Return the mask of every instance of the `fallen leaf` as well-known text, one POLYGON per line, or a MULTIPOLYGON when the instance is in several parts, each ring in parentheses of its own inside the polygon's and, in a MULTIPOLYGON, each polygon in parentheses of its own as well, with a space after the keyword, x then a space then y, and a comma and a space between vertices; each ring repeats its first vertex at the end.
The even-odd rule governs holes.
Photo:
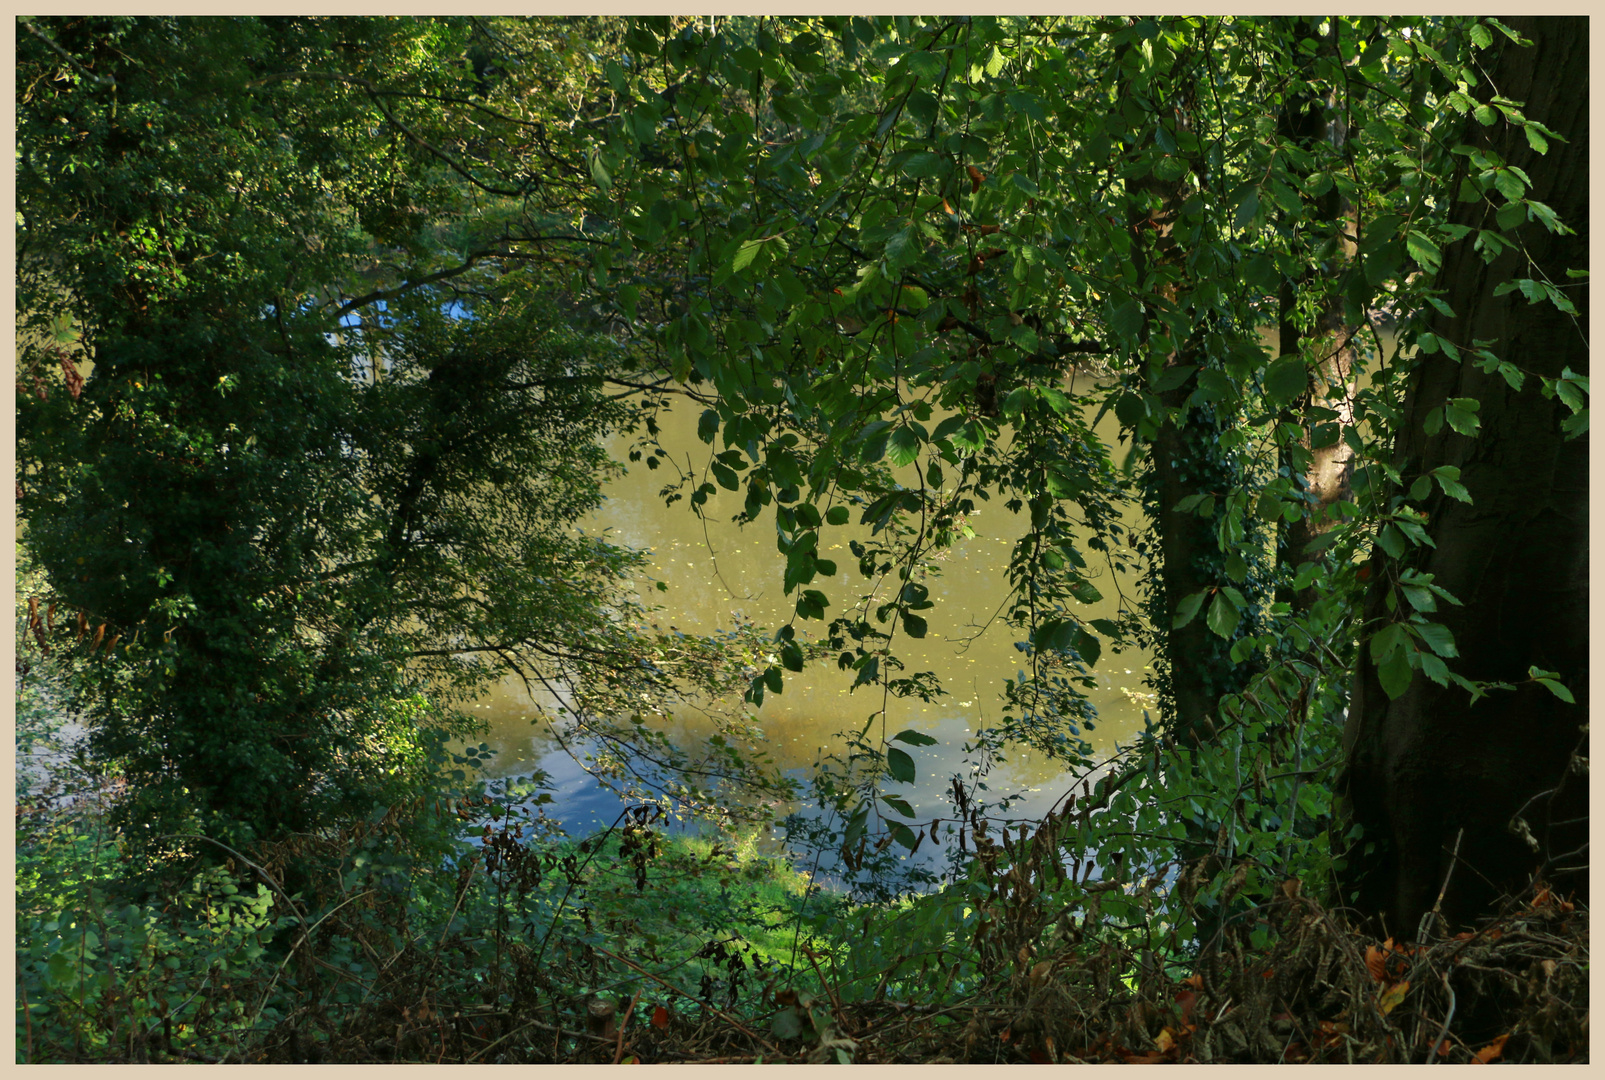
POLYGON ((657 1005, 654 1009, 651 1021, 652 1025, 659 1028, 664 1028, 668 1026, 669 1022, 669 1014, 667 1009, 662 1005, 657 1005))
POLYGON ((1173 1049, 1175 1045, 1175 1039, 1171 1029, 1167 1027, 1163 1029, 1155 1038, 1155 1045, 1159 1052, 1163 1053, 1167 1053, 1173 1049))
POLYGON ((1379 997, 1379 1009, 1385 1016, 1401 1003, 1409 990, 1410 982, 1406 980, 1388 987, 1379 997))
POLYGON ((1486 1064, 1501 1056, 1503 1048, 1510 1035, 1506 1033, 1497 1037, 1486 1046, 1476 1052, 1473 1058, 1473 1063, 1486 1064))

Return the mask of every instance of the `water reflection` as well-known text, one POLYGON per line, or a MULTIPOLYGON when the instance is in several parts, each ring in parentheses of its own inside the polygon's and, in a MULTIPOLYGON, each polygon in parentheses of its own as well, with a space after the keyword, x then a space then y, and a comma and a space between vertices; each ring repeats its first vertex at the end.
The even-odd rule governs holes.
MULTIPOLYGON (((872 688, 848 689, 853 675, 827 662, 787 676, 783 694, 768 696, 756 713, 776 762, 796 775, 806 775, 820 756, 840 745, 839 732, 860 728, 881 708, 886 736, 909 727, 934 737, 938 744, 914 749, 917 781, 898 790, 922 817, 943 811, 952 776, 971 772, 962 748, 978 728, 997 722, 1002 708, 1001 684, 1024 667, 1014 631, 1000 620, 1010 550, 1029 522, 995 504, 986 504, 968 521, 976 535, 956 542, 927 583, 935 602, 925 640, 899 639, 896 649, 910 672, 934 670, 949 693, 931 703, 884 698, 872 688)), ((659 626, 698 634, 730 629, 745 619, 765 628, 779 625, 791 615, 792 601, 782 593, 783 558, 776 553, 772 515, 743 528, 729 520, 742 508, 736 493, 720 492, 698 520, 683 500, 667 507, 659 493, 672 471, 636 464, 609 488, 607 502, 584 527, 650 553, 650 573, 668 584, 667 594, 640 582, 642 601, 664 607, 653 619, 659 626)), ((538 764, 556 783, 554 813, 572 831, 611 823, 621 803, 609 792, 599 789, 559 745, 545 725, 531 726, 536 711, 522 686, 504 681, 475 706, 490 726, 486 739, 498 752, 492 772, 499 776, 525 773, 538 764)), ((1088 694, 1101 719, 1087 735, 1101 758, 1142 729, 1145 652, 1106 650, 1095 671, 1099 687, 1088 694)), ((1039 753, 1016 750, 985 779, 989 799, 1021 792, 1016 812, 1040 815, 1077 780, 1039 753)), ((868 529, 854 526, 825 530, 821 554, 842 567, 834 581, 813 583, 831 597, 830 617, 868 588, 847 548, 853 536, 867 537, 868 529)), ((683 405, 660 417, 663 445, 682 466, 699 473, 711 449, 695 437, 699 407, 683 405)), ((1125 572, 1095 563, 1088 552, 1091 574, 1104 599, 1077 612, 1087 618, 1113 618, 1122 594, 1135 604, 1134 560, 1125 572)), ((705 735, 710 728, 689 710, 674 717, 672 734, 688 741, 705 735)), ((1118 436, 1118 422, 1110 414, 1098 431, 1112 445, 1118 436)), ((609 449, 624 460, 629 442, 621 437, 609 449)), ((823 628, 812 622, 798 624, 799 634, 823 628)))

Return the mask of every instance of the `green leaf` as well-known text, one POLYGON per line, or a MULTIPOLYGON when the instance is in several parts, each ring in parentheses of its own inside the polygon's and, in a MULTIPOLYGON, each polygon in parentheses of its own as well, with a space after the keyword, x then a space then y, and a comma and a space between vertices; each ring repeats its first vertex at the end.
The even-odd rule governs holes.
POLYGON ((732 258, 731 267, 732 272, 739 272, 752 264, 764 245, 764 240, 756 239, 742 242, 732 258))
POLYGON ((1356 62, 1356 66, 1361 68, 1370 67, 1380 63, 1386 56, 1389 49, 1388 40, 1384 37, 1368 44, 1356 62))
POLYGON ((881 800, 901 815, 911 819, 916 816, 915 812, 905 800, 897 796, 889 795, 880 795, 881 800))
POLYGON ((926 636, 928 628, 926 620, 920 616, 905 612, 902 617, 904 628, 908 635, 913 638, 920 639, 926 636))
POLYGON ((1395 700, 1402 696, 1408 688, 1412 677, 1412 669, 1409 650, 1397 649, 1377 667, 1377 673, 1382 687, 1390 700, 1395 700))
POLYGON ((927 734, 910 729, 906 729, 892 736, 892 741, 898 741, 917 746, 936 745, 939 740, 927 734))
POLYGON ((1308 374, 1303 358, 1297 355, 1283 356, 1272 363, 1265 376, 1264 383, 1267 398, 1277 407, 1286 407, 1308 390, 1308 374))
POLYGON ((603 163, 600 152, 592 151, 589 156, 589 166, 591 174, 598 186, 604 193, 608 192, 611 186, 612 179, 610 174, 603 163))
POLYGON ((869 805, 862 805, 850 816, 844 833, 843 850, 848 850, 854 847, 863 836, 866 830, 869 810, 869 805))
POLYGON ((1259 191, 1257 187, 1251 186, 1246 188, 1237 206, 1232 227, 1237 230, 1244 230, 1254 221, 1259 209, 1259 191))
POLYGON ((887 765, 888 771, 894 780, 901 783, 914 783, 916 778, 916 771, 914 762, 911 756, 906 752, 896 748, 888 748, 887 753, 887 765))
POLYGON ((836 526, 846 524, 850 517, 850 512, 847 507, 839 505, 829 508, 825 515, 825 520, 828 524, 836 526))
POLYGON ((1422 672, 1439 685, 1448 685, 1450 676, 1447 666, 1442 659, 1430 652, 1419 652, 1416 657, 1420 665, 1422 672))
POLYGON ((1480 421, 1476 413, 1481 403, 1471 398, 1452 398, 1447 400, 1444 407, 1445 417, 1451 428, 1465 436, 1475 436, 1480 426, 1480 421))
POLYGON ((1110 329, 1120 336, 1129 339, 1135 339, 1143 325, 1144 307, 1137 299, 1131 299, 1115 308, 1111 313, 1109 323, 1110 329))
POLYGON ((711 444, 716 436, 720 423, 719 413, 712 409, 703 410, 698 422, 697 435, 700 440, 707 444, 711 444))
POLYGON ((934 153, 922 152, 913 155, 903 163, 902 168, 906 175, 916 178, 941 176, 950 170, 951 164, 947 158, 934 153))
POLYGON ((1441 624, 1423 622, 1409 624, 1435 654, 1445 657, 1454 657, 1458 655, 1451 631, 1441 624))
POLYGON ((1101 641, 1083 628, 1077 630, 1074 642, 1074 647, 1084 663, 1090 667, 1096 664, 1101 654, 1101 641))
POLYGON ((1082 579, 1073 581, 1070 585, 1070 590, 1073 596, 1081 602, 1090 604, 1099 602, 1103 599, 1102 594, 1088 581, 1082 579))
POLYGON ((1144 401, 1141 395, 1130 392, 1125 392, 1120 395, 1115 404, 1115 411, 1117 418, 1124 427, 1135 428, 1145 415, 1144 401))
POLYGON ((1416 230, 1410 230, 1406 237, 1407 248, 1412 258, 1427 271, 1434 271, 1440 266, 1442 257, 1441 249, 1431 238, 1416 230))
POLYGON ((1379 533, 1377 543, 1389 556, 1395 559, 1402 558, 1406 550, 1406 542, 1404 536, 1393 523, 1387 523, 1379 533))
POLYGON ((1446 495, 1459 501, 1469 504, 1472 500, 1466 487, 1459 482, 1460 470, 1452 466, 1441 466, 1432 470, 1430 475, 1438 480, 1440 486, 1446 495))
POLYGON ((1180 629, 1188 624, 1196 616, 1208 594, 1208 590, 1203 590, 1184 597, 1177 605, 1172 628, 1180 629))
POLYGON ((1241 620, 1241 612, 1228 596, 1225 589, 1217 592, 1207 614, 1206 621, 1210 630, 1223 639, 1229 639, 1235 631, 1241 620))
POLYGON ((919 435, 909 425, 901 425, 892 431, 887 444, 888 454, 894 467, 902 467, 910 464, 917 458, 922 444, 919 435))
POLYGON ((1550 690, 1557 698, 1569 704, 1576 704, 1575 698, 1569 689, 1561 683, 1553 679, 1545 678, 1535 680, 1541 685, 1550 690))
POLYGON ((788 641, 781 646, 780 655, 783 667, 787 670, 794 672, 801 672, 804 667, 804 657, 800 645, 794 641, 788 641))
POLYGON ((1436 610, 1436 596, 1428 589, 1420 586, 1402 585, 1400 587, 1407 601, 1417 610, 1423 612, 1431 612, 1436 610))

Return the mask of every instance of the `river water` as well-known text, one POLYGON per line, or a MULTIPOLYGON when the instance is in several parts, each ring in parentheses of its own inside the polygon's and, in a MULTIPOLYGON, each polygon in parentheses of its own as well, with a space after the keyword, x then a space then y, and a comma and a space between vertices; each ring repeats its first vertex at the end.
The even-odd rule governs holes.
MULTIPOLYGON (((937 745, 911 748, 918 772, 914 785, 892 785, 927 821, 956 775, 970 776, 963 745, 978 727, 997 723, 1002 707, 1001 685, 1023 667, 1014 630, 995 617, 1008 592, 1007 569, 1011 548, 1029 521, 989 502, 968 522, 976 534, 955 544, 928 585, 934 603, 925 640, 899 639, 898 653, 910 672, 934 670, 949 693, 931 703, 893 699, 887 703, 887 733, 912 728, 938 739, 937 745)), ((697 518, 685 498, 667 507, 659 492, 673 471, 637 463, 607 488, 607 501, 583 527, 650 554, 649 573, 669 586, 666 594, 641 581, 642 601, 663 607, 653 621, 695 635, 730 628, 744 618, 761 627, 777 627, 791 615, 793 599, 782 592, 783 559, 776 550, 772 515, 741 528, 729 520, 742 508, 738 493, 720 491, 697 518)), ((528 774, 536 766, 550 775, 555 802, 547 811, 573 833, 611 823, 622 805, 559 746, 520 684, 510 680, 493 688, 474 707, 490 729, 484 739, 497 753, 488 771, 494 777, 528 774)), ((756 713, 775 761, 798 776, 808 771, 820 755, 838 747, 843 729, 860 727, 884 702, 871 687, 848 693, 853 674, 827 661, 787 675, 783 694, 767 696, 756 713)), ((1099 687, 1088 694, 1101 719, 1086 736, 1101 758, 1142 730, 1147 654, 1133 649, 1115 655, 1107 646, 1095 669, 1099 687)), ((1014 751, 985 777, 987 801, 1018 792, 1012 816, 1039 816, 1079 779, 1040 754, 1014 751)), ((695 437, 700 407, 686 401, 659 417, 662 445, 681 466, 699 473, 713 449, 695 437)), ((867 588, 847 547, 856 525, 823 532, 821 556, 837 561, 836 580, 812 583, 832 597, 831 617, 867 588)), ((1114 617, 1119 594, 1136 603, 1136 575, 1098 566, 1088 552, 1092 576, 1104 599, 1078 610, 1085 618, 1114 617)), ((695 718, 676 716, 677 736, 697 738, 695 718)), ((1119 425, 1111 413, 1098 433, 1114 446, 1119 425)), ((620 436, 609 447, 616 459, 625 459, 630 441, 620 436)), ((824 625, 799 622, 799 634, 824 625)))

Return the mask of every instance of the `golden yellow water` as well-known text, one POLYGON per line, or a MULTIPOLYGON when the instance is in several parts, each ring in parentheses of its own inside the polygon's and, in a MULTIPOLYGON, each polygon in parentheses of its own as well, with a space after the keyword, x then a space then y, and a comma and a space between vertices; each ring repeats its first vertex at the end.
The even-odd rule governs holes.
MULTIPOLYGON (((1017 632, 1003 622, 999 610, 1007 595, 1010 548, 1029 523, 996 503, 986 503, 968 520, 976 535, 956 543, 927 582, 934 604, 924 640, 899 638, 895 650, 910 672, 934 670, 949 693, 931 703, 884 698, 874 687, 848 692, 854 674, 827 661, 787 675, 783 694, 767 696, 756 712, 772 756, 785 769, 807 770, 850 727, 857 730, 884 707, 885 736, 909 727, 937 738, 937 745, 911 749, 918 769, 914 788, 900 790, 916 808, 933 803, 957 774, 969 776, 963 745, 976 729, 1000 720, 1002 684, 1023 667, 1017 632)), ((782 593, 783 557, 777 553, 772 513, 742 528, 730 520, 742 508, 738 494, 720 491, 697 518, 685 498, 667 507, 659 493, 670 471, 637 464, 608 488, 607 502, 586 525, 587 531, 606 530, 613 541, 649 552, 650 574, 668 584, 667 594, 655 591, 650 580, 638 583, 643 601, 664 607, 653 619, 660 626, 697 634, 732 628, 742 618, 771 629, 790 618, 794 599, 782 593)), ((535 710, 523 688, 508 681, 495 688, 475 706, 490 728, 485 740, 498 752, 493 774, 510 776, 539 764, 558 779, 557 817, 565 817, 566 804, 595 803, 583 774, 565 758, 544 723, 531 725, 535 710)), ((1095 669, 1099 687, 1088 694, 1101 719, 1087 736, 1101 757, 1142 729, 1145 654, 1134 649, 1117 655, 1107 648, 1095 669)), ((1050 805, 1073 781, 1062 765, 1030 751, 1015 752, 986 778, 989 795, 1027 791, 1021 809, 1050 805)), ((827 617, 834 617, 869 587, 848 549, 848 540, 869 530, 856 524, 823 531, 820 554, 837 562, 835 579, 810 583, 831 597, 827 617)), ((660 417, 662 444, 684 469, 688 457, 699 473, 714 450, 695 437, 700 407, 685 402, 660 417)), ((1093 580, 1105 598, 1078 611, 1084 618, 1114 617, 1122 592, 1128 606, 1136 606, 1135 562, 1128 559, 1126 574, 1095 562, 1100 553, 1087 552, 1093 580)), ((672 734, 690 740, 708 732, 695 715, 676 716, 672 734)), ((1113 444, 1119 432, 1111 414, 1098 432, 1113 444)), ((798 632, 822 633, 823 623, 798 622, 798 632)), ((623 460, 629 445, 622 437, 609 448, 623 460)))

